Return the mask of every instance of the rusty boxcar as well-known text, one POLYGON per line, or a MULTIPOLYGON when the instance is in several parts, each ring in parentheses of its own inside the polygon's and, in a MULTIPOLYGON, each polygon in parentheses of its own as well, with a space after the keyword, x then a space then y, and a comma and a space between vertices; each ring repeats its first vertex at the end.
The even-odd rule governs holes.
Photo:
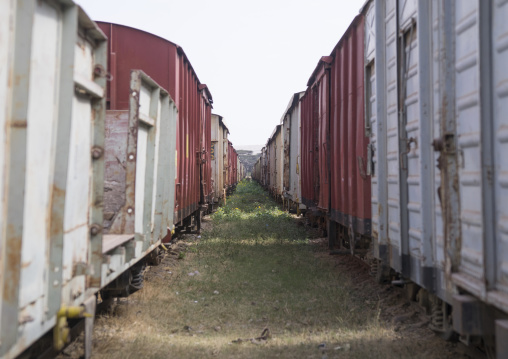
POLYGON ((330 55, 322 57, 307 83, 307 89, 301 100, 302 184, 302 201, 311 210, 310 215, 318 219, 323 227, 328 221, 328 233, 331 248, 335 245, 346 246, 353 252, 357 246, 369 246, 371 216, 370 193, 370 178, 367 172, 367 150, 369 138, 365 133, 364 118, 363 69, 363 14, 359 14, 353 21, 330 55))
POLYGON ((129 93, 128 88, 131 69, 141 69, 163 88, 167 90, 176 103, 178 114, 176 146, 176 179, 174 221, 175 225, 190 225, 191 215, 199 225, 201 208, 207 205, 210 198, 211 186, 211 170, 210 155, 211 117, 212 97, 206 85, 201 83, 182 48, 167 40, 140 30, 117 24, 98 22, 98 24, 110 40, 108 67, 112 77, 108 87, 108 110, 128 110, 129 93))
POLYGON ((329 212, 329 233, 330 245, 338 244, 343 247, 346 243, 353 254, 357 249, 366 250, 370 244, 371 226, 371 185, 368 159, 369 138, 365 125, 364 112, 365 108, 364 95, 364 14, 360 13, 352 22, 332 52, 329 73, 330 79, 329 130, 328 145, 329 171, 330 195, 329 212))

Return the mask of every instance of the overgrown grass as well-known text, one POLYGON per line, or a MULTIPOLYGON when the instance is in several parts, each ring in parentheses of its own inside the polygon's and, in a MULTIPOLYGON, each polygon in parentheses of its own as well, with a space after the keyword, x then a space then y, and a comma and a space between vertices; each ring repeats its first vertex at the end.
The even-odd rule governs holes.
POLYGON ((353 296, 350 278, 335 271, 333 261, 322 259, 326 253, 323 248, 307 243, 313 235, 303 226, 298 226, 294 217, 280 210, 259 185, 252 182, 240 182, 234 195, 228 198, 227 204, 211 216, 213 228, 204 232, 201 239, 188 248, 185 259, 176 266, 163 267, 160 274, 140 292, 130 298, 137 303, 129 305, 122 315, 107 319, 115 334, 100 336, 95 353, 96 358, 200 358, 208 357, 229 358, 322 358, 325 354, 331 358, 419 358, 405 343, 397 343, 394 330, 379 323, 377 303, 353 296), (249 342, 233 343, 238 338, 245 339, 259 337, 264 328, 270 328, 271 338, 262 344, 249 342))

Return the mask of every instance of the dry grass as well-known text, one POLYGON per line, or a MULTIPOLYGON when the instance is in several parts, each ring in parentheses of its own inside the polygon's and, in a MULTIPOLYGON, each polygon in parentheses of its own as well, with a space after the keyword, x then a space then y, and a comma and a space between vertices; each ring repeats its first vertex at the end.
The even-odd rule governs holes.
POLYGON ((433 357, 425 346, 417 341, 401 340, 400 334, 394 331, 393 326, 380 320, 380 304, 377 298, 367 298, 358 291, 349 276, 339 272, 323 246, 308 243, 312 235, 306 227, 295 225, 295 219, 280 210, 255 183, 241 184, 226 206, 211 217, 211 222, 200 240, 191 240, 184 259, 179 261, 168 256, 160 267, 151 270, 144 289, 117 305, 114 315, 98 319, 95 334, 94 358, 328 358, 424 358, 433 357), (260 336, 264 328, 269 328, 271 336, 266 340, 248 340, 260 336))

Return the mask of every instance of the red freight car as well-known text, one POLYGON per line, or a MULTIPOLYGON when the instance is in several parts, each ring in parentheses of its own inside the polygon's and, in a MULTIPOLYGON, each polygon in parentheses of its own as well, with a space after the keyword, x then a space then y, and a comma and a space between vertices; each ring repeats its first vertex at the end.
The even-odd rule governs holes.
POLYGON ((141 69, 162 87, 168 90, 171 96, 175 100, 179 113, 176 144, 176 163, 177 171, 176 178, 174 223, 188 225, 192 214, 199 222, 201 206, 207 205, 211 192, 211 163, 210 159, 211 133, 211 119, 212 97, 207 87, 200 82, 186 55, 181 47, 165 39, 140 30, 117 24, 98 22, 99 26, 109 39, 108 69, 112 77, 108 87, 107 100, 109 110, 128 110, 130 72, 134 69, 141 69))
POLYGON ((306 93, 301 99, 302 109, 301 131, 302 151, 302 199, 304 204, 309 207, 311 215, 320 219, 322 224, 328 218, 328 230, 330 246, 337 244, 348 246, 352 251, 369 243, 362 240, 371 233, 370 179, 367 172, 367 151, 369 140, 365 133, 364 114, 364 94, 363 85, 364 73, 363 64, 364 48, 363 44, 364 26, 364 14, 357 16, 330 55, 322 57, 308 82, 306 93))
POLYGON ((367 153, 370 139, 366 136, 364 113, 365 106, 364 97, 364 15, 362 14, 355 18, 331 54, 333 60, 331 64, 330 125, 330 183, 332 183, 330 197, 330 229, 329 237, 331 246, 335 241, 335 223, 339 224, 338 232, 340 243, 349 242, 351 251, 369 244, 365 237, 371 235, 371 184, 368 168, 367 153))

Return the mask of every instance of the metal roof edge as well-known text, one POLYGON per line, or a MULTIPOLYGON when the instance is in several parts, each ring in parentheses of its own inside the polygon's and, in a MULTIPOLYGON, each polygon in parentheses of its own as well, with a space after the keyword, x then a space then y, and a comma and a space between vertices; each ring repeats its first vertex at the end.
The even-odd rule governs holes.
MULTIPOLYGON (((95 23, 101 23, 105 25, 112 25, 127 28, 148 34, 149 35, 156 37, 170 44, 176 48, 178 54, 184 57, 185 61, 187 61, 192 71, 197 80, 200 85, 202 84, 199 78, 188 57, 185 52, 181 46, 161 36, 157 35, 145 30, 126 25, 106 21, 94 20, 95 23)), ((208 88, 208 93, 211 99, 212 98, 210 90, 208 88)))

